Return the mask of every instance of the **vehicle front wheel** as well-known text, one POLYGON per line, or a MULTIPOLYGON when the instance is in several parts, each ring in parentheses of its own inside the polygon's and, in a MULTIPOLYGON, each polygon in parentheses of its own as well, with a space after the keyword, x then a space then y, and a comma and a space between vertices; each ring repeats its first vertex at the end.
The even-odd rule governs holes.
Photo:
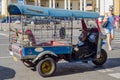
POLYGON ((54 71, 55 73, 56 67, 56 63, 54 59, 50 58, 45 58, 43 59, 39 62, 37 66, 37 70, 40 75, 44 77, 48 77, 52 75, 53 75, 54 71))
POLYGON ((100 58, 97 58, 93 61, 92 61, 95 65, 99 66, 104 64, 106 62, 107 58, 107 54, 105 50, 103 48, 101 51, 100 58))

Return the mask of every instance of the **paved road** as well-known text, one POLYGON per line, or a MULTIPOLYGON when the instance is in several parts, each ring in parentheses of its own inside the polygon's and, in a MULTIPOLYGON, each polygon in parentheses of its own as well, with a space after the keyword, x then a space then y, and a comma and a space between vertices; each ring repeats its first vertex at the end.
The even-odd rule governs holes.
MULTIPOLYGON (((0 80, 62 80, 60 79, 65 80, 120 80, 120 52, 119 54, 120 50, 120 35, 119 37, 120 33, 118 32, 116 32, 116 37, 112 44, 114 50, 110 51, 112 52, 107 51, 108 53, 108 57, 109 57, 106 63, 101 67, 97 67, 93 64, 90 61, 88 64, 82 63, 61 63, 57 65, 57 70, 54 76, 47 78, 42 78, 42 77, 38 75, 37 71, 33 71, 30 69, 24 66, 21 61, 15 62, 14 62, 12 58, 8 53, 7 46, 8 48, 8 37, 7 32, 1 32, 0 30, 0 80)), ((107 50, 105 44, 105 49, 107 50)))
POLYGON ((120 43, 120 30, 116 31, 115 32, 115 38, 113 42, 114 43, 120 43))

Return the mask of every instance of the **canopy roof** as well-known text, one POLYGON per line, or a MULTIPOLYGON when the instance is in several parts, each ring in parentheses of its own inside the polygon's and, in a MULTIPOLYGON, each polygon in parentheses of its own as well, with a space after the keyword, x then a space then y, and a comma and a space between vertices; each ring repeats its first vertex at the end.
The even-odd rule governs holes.
POLYGON ((83 18, 98 18, 99 16, 100 15, 96 12, 91 12, 83 11, 75 10, 77 11, 71 10, 58 9, 43 7, 38 6, 26 5, 14 4, 10 4, 8 7, 8 11, 10 15, 25 15, 40 16, 44 16, 59 17, 68 17, 83 18))

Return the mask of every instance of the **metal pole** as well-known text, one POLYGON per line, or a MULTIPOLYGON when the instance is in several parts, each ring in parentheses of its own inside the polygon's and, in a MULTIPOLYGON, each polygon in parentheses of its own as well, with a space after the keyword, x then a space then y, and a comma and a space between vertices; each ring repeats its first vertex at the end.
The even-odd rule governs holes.
POLYGON ((11 42, 11 37, 10 39, 11 35, 10 36, 11 32, 10 34, 11 30, 11 26, 10 21, 11 15, 9 15, 9 42, 11 42))
POLYGON ((71 21, 71 46, 73 43, 73 22, 74 18, 72 16, 71 21))

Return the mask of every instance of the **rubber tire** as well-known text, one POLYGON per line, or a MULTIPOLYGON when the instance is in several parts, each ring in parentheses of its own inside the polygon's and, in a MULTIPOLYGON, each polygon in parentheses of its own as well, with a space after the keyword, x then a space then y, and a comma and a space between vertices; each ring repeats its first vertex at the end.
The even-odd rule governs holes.
POLYGON ((53 75, 56 70, 56 64, 55 60, 49 57, 47 58, 45 58, 39 61, 39 63, 37 65, 37 70, 39 74, 43 77, 48 77, 53 75), (46 62, 44 61, 48 61, 52 64, 52 68, 50 72, 46 74, 42 72, 41 67, 43 66, 41 66, 43 62, 46 62))
POLYGON ((92 61, 95 65, 100 66, 104 64, 106 62, 107 58, 107 54, 105 50, 103 48, 101 51, 101 54, 99 59, 101 59, 101 60, 95 59, 97 60, 92 61))

